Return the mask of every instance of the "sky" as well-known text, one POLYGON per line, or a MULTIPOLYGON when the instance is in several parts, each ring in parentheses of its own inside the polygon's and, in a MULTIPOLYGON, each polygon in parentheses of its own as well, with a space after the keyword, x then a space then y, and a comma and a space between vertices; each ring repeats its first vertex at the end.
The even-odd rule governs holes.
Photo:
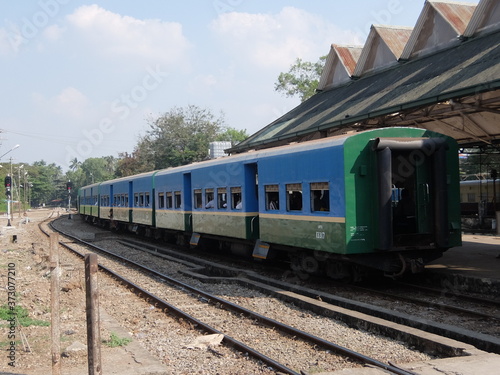
POLYGON ((191 105, 210 110, 216 116, 223 115, 227 126, 253 134, 299 104, 299 98, 286 98, 274 89, 279 73, 287 71, 297 58, 314 62, 329 52, 331 43, 363 45, 372 24, 414 26, 424 4, 423 0, 186 0, 179 1, 161 0, 132 1, 128 0, 85 1, 77 0, 0 1, 0 162, 31 163, 42 160, 59 165, 66 171, 73 159, 83 161, 88 158, 131 153, 140 138, 149 128, 151 121, 175 108, 191 105))

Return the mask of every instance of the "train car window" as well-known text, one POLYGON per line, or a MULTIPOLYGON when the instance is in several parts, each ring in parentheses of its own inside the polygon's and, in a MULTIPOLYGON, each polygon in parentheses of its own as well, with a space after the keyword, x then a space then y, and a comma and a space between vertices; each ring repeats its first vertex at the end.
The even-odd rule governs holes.
POLYGON ((302 210, 302 184, 298 183, 300 184, 288 184, 286 185, 287 195, 287 210, 290 211, 298 211, 302 210))
POLYGON ((181 208, 181 202, 182 204, 181 197, 181 193, 180 191, 176 191, 175 193, 174 191, 175 204, 175 208, 181 208))
POLYGON ((206 201, 205 207, 206 209, 213 208, 215 207, 214 196, 214 189, 205 189, 205 203, 206 201))
POLYGON ((150 193, 145 193, 145 205, 146 207, 150 207, 151 202, 150 201, 150 193))
POLYGON ((329 206, 329 182, 319 182, 310 184, 311 200, 311 212, 324 211, 330 211, 329 206))
POLYGON ((279 208, 279 186, 277 185, 266 185, 265 188, 266 206, 266 210, 278 210, 279 208))
POLYGON ((467 201, 470 203, 472 203, 476 202, 475 193, 467 193, 467 201))
POLYGON ((128 195, 124 195, 124 206, 127 207, 129 206, 129 199, 128 195))
POLYGON ((219 209, 223 209, 227 208, 227 189, 225 188, 217 188, 217 206, 219 209))
POLYGON ((234 209, 241 209, 242 204, 241 195, 241 187, 232 187, 231 190, 231 208, 234 209))
POLYGON ((195 189, 194 192, 194 208, 201 208, 202 206, 202 194, 201 189, 195 189))
POLYGON ((139 205, 139 195, 140 194, 136 193, 134 195, 134 206, 138 207, 139 205))
POLYGON ((165 208, 165 196, 163 192, 159 192, 158 195, 158 208, 161 209, 165 208))
POLYGON ((166 195, 166 208, 168 209, 172 209, 173 207, 173 196, 171 192, 167 192, 166 195))

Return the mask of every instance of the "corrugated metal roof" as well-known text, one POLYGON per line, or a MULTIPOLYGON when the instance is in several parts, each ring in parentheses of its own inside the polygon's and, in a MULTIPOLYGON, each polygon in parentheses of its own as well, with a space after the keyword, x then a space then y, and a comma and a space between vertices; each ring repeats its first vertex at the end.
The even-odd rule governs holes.
POLYGON ((330 51, 327 57, 323 71, 318 84, 318 89, 322 90, 348 82, 352 76, 354 70, 363 46, 349 46, 332 44, 330 51), (338 68, 340 63, 341 69, 338 68))
POLYGON ((412 27, 401 27, 379 26, 374 26, 376 31, 394 55, 398 60, 410 36, 413 29, 412 27))
POLYGON ((463 35, 466 37, 472 37, 478 32, 491 31, 500 28, 500 2, 497 0, 481 0, 475 9, 474 13, 463 35))
POLYGON ((355 69, 353 75, 359 77, 369 71, 373 71, 381 69, 396 63, 408 40, 412 31, 411 27, 398 27, 390 26, 372 25, 371 29, 366 42, 363 48, 355 69))
POLYGON ((451 135, 460 141, 483 140, 489 142, 500 138, 500 39, 500 30, 464 41, 459 44, 413 60, 402 62, 392 68, 366 76, 330 90, 318 93, 294 109, 233 148, 232 152, 239 152, 254 148, 264 147, 268 144, 276 144, 329 135, 347 129, 356 129, 402 125, 419 125, 428 129, 451 135), (467 103, 460 102, 462 98, 467 98, 467 103), (431 116, 431 111, 436 111, 436 117, 431 116), (445 116, 452 110, 454 115, 445 116))
POLYGON ((348 46, 333 44, 333 47, 346 70, 350 77, 352 76, 358 60, 361 54, 362 46, 348 46))
POLYGON ((474 4, 469 4, 453 2, 435 1, 428 1, 457 32, 457 35, 463 35, 464 32, 474 12, 476 5, 474 4))

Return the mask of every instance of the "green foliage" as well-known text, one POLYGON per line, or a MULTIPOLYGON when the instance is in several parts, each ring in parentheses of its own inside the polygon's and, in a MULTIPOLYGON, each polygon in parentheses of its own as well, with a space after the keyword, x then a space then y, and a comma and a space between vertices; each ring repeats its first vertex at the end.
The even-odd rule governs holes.
POLYGON ((121 338, 117 336, 114 332, 112 332, 109 340, 103 340, 103 343, 109 347, 118 347, 125 346, 132 341, 131 339, 127 338, 121 338))
POLYGON ((231 128, 226 128, 224 132, 220 134, 216 137, 215 141, 231 141, 233 146, 241 142, 250 136, 246 133, 246 130, 238 130, 231 128))
POLYGON ((117 175, 122 176, 143 172, 184 165, 195 162, 205 160, 208 156, 209 143, 213 141, 230 141, 235 143, 240 142, 247 137, 246 131, 229 128, 224 125, 224 119, 222 114, 217 117, 211 111, 192 105, 182 108, 175 108, 156 119, 150 120, 149 129, 139 141, 132 155, 125 154, 118 164, 117 175))
POLYGON ((323 56, 315 63, 304 61, 298 57, 287 73, 280 73, 278 80, 275 84, 275 91, 281 92, 288 97, 299 95, 301 102, 303 102, 314 95, 319 82, 326 58, 326 56, 323 56))
POLYGON ((11 319, 17 317, 20 325, 24 327, 32 326, 49 326, 51 323, 40 320, 32 319, 29 315, 28 311, 17 304, 12 311, 7 305, 2 305, 4 306, 0 306, 0 320, 4 320, 6 321, 11 319))

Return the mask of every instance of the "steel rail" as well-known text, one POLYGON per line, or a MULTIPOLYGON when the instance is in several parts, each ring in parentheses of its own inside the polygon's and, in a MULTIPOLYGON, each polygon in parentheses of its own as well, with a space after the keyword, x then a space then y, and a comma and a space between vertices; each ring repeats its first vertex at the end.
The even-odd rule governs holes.
POLYGON ((457 313, 477 317, 483 319, 493 319, 500 320, 500 316, 493 315, 467 309, 442 303, 427 301, 418 298, 406 296, 395 293, 380 291, 375 289, 362 287, 354 286, 355 289, 363 292, 377 294, 381 296, 416 304, 427 307, 432 307, 444 311, 457 313))
MULTIPOLYGON (((387 364, 367 356, 305 332, 254 312, 243 307, 196 288, 123 257, 114 254, 93 244, 61 231, 55 228, 51 225, 53 229, 78 242, 124 261, 144 271, 160 277, 166 281, 190 292, 206 299, 209 303, 221 305, 232 311, 244 314, 259 321, 263 324, 268 326, 277 328, 283 332, 299 337, 302 339, 321 346, 325 348, 365 364, 368 364, 399 375, 415 375, 415 373, 400 368, 391 364, 387 364)), ((228 336, 228 342, 239 350, 248 352, 258 358, 274 367, 278 368, 282 371, 291 374, 296 374, 294 371, 287 368, 273 360, 237 341, 228 336)), ((191 316, 183 312, 167 302, 158 299, 159 303, 175 314, 203 327, 206 331, 214 333, 222 333, 191 316)), ((158 298, 142 289, 126 279, 124 282, 154 300, 158 298)), ((99 265, 102 269, 120 279, 122 278, 103 266, 99 265)), ((62 246, 68 247, 66 243, 61 243, 62 246)))
MULTIPOLYGON (((237 340, 212 327, 177 308, 173 305, 163 300, 137 285, 131 281, 116 273, 102 264, 98 264, 98 267, 106 273, 127 286, 133 289, 134 293, 145 300, 153 301, 155 306, 160 308, 165 312, 170 313, 191 323, 195 326, 206 332, 213 334, 221 334, 224 336, 223 341, 230 346, 243 353, 246 353, 283 373, 294 375, 302 375, 291 369, 237 340)), ((119 259, 130 263, 137 267, 147 270, 147 268, 141 266, 124 258, 114 255, 106 250, 58 230, 51 225, 54 230, 61 233, 70 238, 84 245, 98 250, 119 259)), ((86 257, 77 250, 72 248, 70 244, 60 241, 59 244, 72 252, 82 258, 86 257)), ((158 276, 164 278, 164 276, 158 273, 154 273, 158 276)), ((49 234, 40 227, 39 228, 47 235, 49 234)), ((155 271, 147 271, 153 273, 155 271)))
POLYGON ((425 292, 431 293, 438 296, 443 296, 449 298, 454 298, 465 301, 480 304, 487 306, 500 307, 500 301, 496 300, 486 299, 479 297, 472 296, 453 292, 440 290, 429 287, 403 282, 397 282, 397 284, 405 287, 414 289, 419 290, 425 292))

